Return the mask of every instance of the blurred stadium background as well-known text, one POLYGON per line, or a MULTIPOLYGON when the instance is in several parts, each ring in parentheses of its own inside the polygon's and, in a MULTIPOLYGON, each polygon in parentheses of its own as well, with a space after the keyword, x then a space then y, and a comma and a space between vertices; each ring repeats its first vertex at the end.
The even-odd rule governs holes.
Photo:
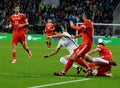
MULTIPOLYGON (((51 48, 49 51, 46 47, 45 42, 44 30, 44 26, 48 18, 52 18, 53 22, 55 25, 56 29, 61 28, 62 28, 66 31, 67 31, 71 34, 76 34, 77 32, 70 28, 69 24, 69 20, 71 20, 77 25, 78 25, 83 22, 82 21, 81 16, 84 11, 92 10, 93 14, 94 14, 91 20, 95 23, 95 32, 93 48, 94 48, 96 43, 99 38, 103 38, 103 42, 106 43, 107 47, 112 51, 113 55, 113 59, 118 63, 118 67, 113 67, 112 71, 114 77, 112 78, 96 77, 90 77, 91 80, 89 81, 74 83, 67 84, 65 85, 61 85, 50 87, 51 88, 57 88, 55 87, 62 88, 75 88, 80 87, 87 88, 88 86, 94 88, 106 88, 104 87, 113 88, 119 88, 120 77, 119 72, 120 74, 120 68, 119 64, 120 62, 119 57, 120 57, 119 53, 120 37, 120 0, 0 0, 0 52, 1 50, 0 57, 0 88, 26 88, 37 85, 49 84, 53 83, 66 81, 73 80, 78 80, 83 79, 84 73, 79 74, 81 75, 76 75, 75 70, 71 69, 65 77, 59 77, 53 76, 53 72, 56 71, 60 71, 63 67, 64 66, 60 64, 59 59, 62 56, 68 54, 68 52, 63 48, 57 55, 46 60, 43 60, 43 55, 50 52, 57 46, 56 39, 52 40, 56 43, 53 43, 51 48), (12 30, 8 29, 6 29, 6 25, 8 25, 10 16, 13 12, 12 7, 17 3, 20 5, 22 13, 26 14, 27 17, 30 25, 28 26, 27 31, 27 38, 30 42, 28 43, 33 53, 33 57, 29 60, 26 54, 23 50, 22 46, 18 44, 17 61, 19 63, 13 64, 11 64, 11 36, 12 30)), ((78 43, 82 42, 78 39, 78 43)))
MULTIPOLYGON (((13 12, 13 10, 12 9, 15 3, 19 3, 21 8, 21 12, 25 14, 28 18, 30 24, 28 28, 28 33, 31 34, 43 34, 44 32, 44 24, 45 24, 47 19, 50 18, 52 18, 53 22, 56 26, 56 29, 62 27, 68 30, 68 32, 74 34, 74 32, 69 26, 69 25, 68 21, 71 20, 77 23, 78 22, 82 22, 81 16, 83 12, 90 10, 93 11, 94 16, 93 14, 92 21, 95 23, 102 23, 119 24, 120 22, 119 18, 120 16, 120 5, 119 0, 1 0, 0 5, 0 33, 11 33, 11 30, 6 29, 4 25, 8 25, 10 16, 13 12)), ((120 35, 120 28, 119 30, 120 25, 115 26, 113 31, 113 25, 111 26, 105 25, 107 26, 101 26, 97 25, 97 26, 95 29, 95 35, 100 36, 114 35, 120 35)))
MULTIPOLYGON (((77 24, 82 23, 82 13, 89 10, 93 12, 93 15, 91 21, 92 19, 93 23, 96 23, 95 27, 95 31, 94 35, 99 38, 99 36, 105 39, 108 38, 119 38, 120 36, 120 9, 120 5, 119 0, 1 0, 0 9, 0 40, 10 40, 11 36, 12 30, 7 29, 6 26, 9 22, 9 18, 12 13, 13 15, 13 11, 12 9, 14 5, 14 4, 18 3, 20 5, 22 14, 23 13, 26 14, 27 17, 30 25, 28 26, 27 30, 27 34, 31 34, 33 35, 28 35, 28 40, 32 41, 37 41, 44 42, 44 26, 47 20, 47 19, 51 18, 52 19, 56 29, 62 28, 63 29, 71 34, 76 34, 76 31, 71 29, 69 25, 69 20, 73 20, 72 21, 77 24)), ((109 40, 106 40, 107 43, 111 43, 111 40, 107 39, 109 40)), ((95 37, 94 42, 98 41, 97 40, 95 37)), ((114 39, 113 40, 117 41, 120 39, 114 39)))

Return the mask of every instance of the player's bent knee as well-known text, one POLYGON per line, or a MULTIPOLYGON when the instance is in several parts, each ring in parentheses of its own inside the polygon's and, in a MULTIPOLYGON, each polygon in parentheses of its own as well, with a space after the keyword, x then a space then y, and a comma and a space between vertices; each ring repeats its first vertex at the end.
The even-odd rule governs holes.
POLYGON ((61 57, 60 60, 61 64, 63 62, 65 58, 63 57, 61 57))
POLYGON ((72 60, 76 60, 78 57, 75 55, 71 55, 73 56, 70 56, 71 61, 72 60))

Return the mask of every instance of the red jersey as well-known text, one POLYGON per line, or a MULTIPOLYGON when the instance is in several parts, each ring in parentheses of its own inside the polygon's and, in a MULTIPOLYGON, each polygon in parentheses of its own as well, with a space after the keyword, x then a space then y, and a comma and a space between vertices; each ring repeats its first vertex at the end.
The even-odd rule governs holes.
POLYGON ((104 59, 109 60, 111 61, 112 59, 112 54, 110 50, 106 47, 102 45, 97 45, 98 50, 99 48, 99 53, 100 57, 104 59))
POLYGON ((47 35, 52 34, 53 34, 53 32, 55 28, 54 24, 50 23, 47 23, 45 26, 45 31, 47 35))
POLYGON ((26 34, 26 27, 25 26, 20 28, 18 27, 20 24, 24 24, 27 19, 25 15, 21 13, 20 13, 17 15, 13 14, 10 18, 10 22, 12 23, 13 29, 13 34, 18 34, 18 33, 22 34, 26 34))
POLYGON ((90 46, 91 48, 92 46, 92 41, 94 33, 94 30, 93 23, 89 20, 85 21, 84 22, 82 25, 78 26, 72 26, 73 29, 82 31, 82 44, 80 45, 85 44, 86 44, 90 46))

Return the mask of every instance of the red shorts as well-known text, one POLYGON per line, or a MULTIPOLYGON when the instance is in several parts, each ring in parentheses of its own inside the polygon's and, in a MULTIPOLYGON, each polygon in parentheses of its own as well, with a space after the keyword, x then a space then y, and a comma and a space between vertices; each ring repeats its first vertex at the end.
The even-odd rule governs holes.
POLYGON ((90 46, 86 44, 82 44, 84 45, 80 45, 78 48, 74 49, 73 55, 75 55, 82 58, 83 59, 84 58, 86 53, 91 49, 91 46, 90 46))
POLYGON ((98 69, 97 67, 98 73, 104 72, 111 71, 112 65, 102 63, 98 62, 91 62, 87 64, 89 65, 88 66, 93 69, 96 68, 97 65, 98 69))
POLYGON ((19 41, 22 45, 26 45, 26 35, 22 34, 13 34, 12 37, 12 44, 16 44, 16 46, 19 41))
POLYGON ((46 40, 48 40, 48 37, 53 35, 53 33, 46 33, 46 40))

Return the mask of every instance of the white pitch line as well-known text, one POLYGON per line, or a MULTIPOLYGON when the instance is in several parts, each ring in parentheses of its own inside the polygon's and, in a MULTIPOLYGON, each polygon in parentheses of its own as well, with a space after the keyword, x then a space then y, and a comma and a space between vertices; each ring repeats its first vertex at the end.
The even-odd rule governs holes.
POLYGON ((84 79, 76 80, 75 80, 63 82, 54 83, 50 84, 46 84, 37 86, 29 87, 27 88, 41 88, 45 87, 58 85, 71 83, 83 81, 90 80, 90 78, 82 78, 84 79))
MULTIPOLYGON (((0 77, 1 75, 6 76, 19 76, 17 77, 21 76, 22 78, 22 76, 27 77, 43 77, 52 78, 54 77, 50 75, 46 75, 38 74, 30 74, 18 73, 0 73, 0 77)), ((64 76, 59 78, 63 79, 70 78, 68 79, 79 78, 77 77, 70 77, 64 76)), ((57 76, 53 76, 55 77, 57 78, 57 76)))

